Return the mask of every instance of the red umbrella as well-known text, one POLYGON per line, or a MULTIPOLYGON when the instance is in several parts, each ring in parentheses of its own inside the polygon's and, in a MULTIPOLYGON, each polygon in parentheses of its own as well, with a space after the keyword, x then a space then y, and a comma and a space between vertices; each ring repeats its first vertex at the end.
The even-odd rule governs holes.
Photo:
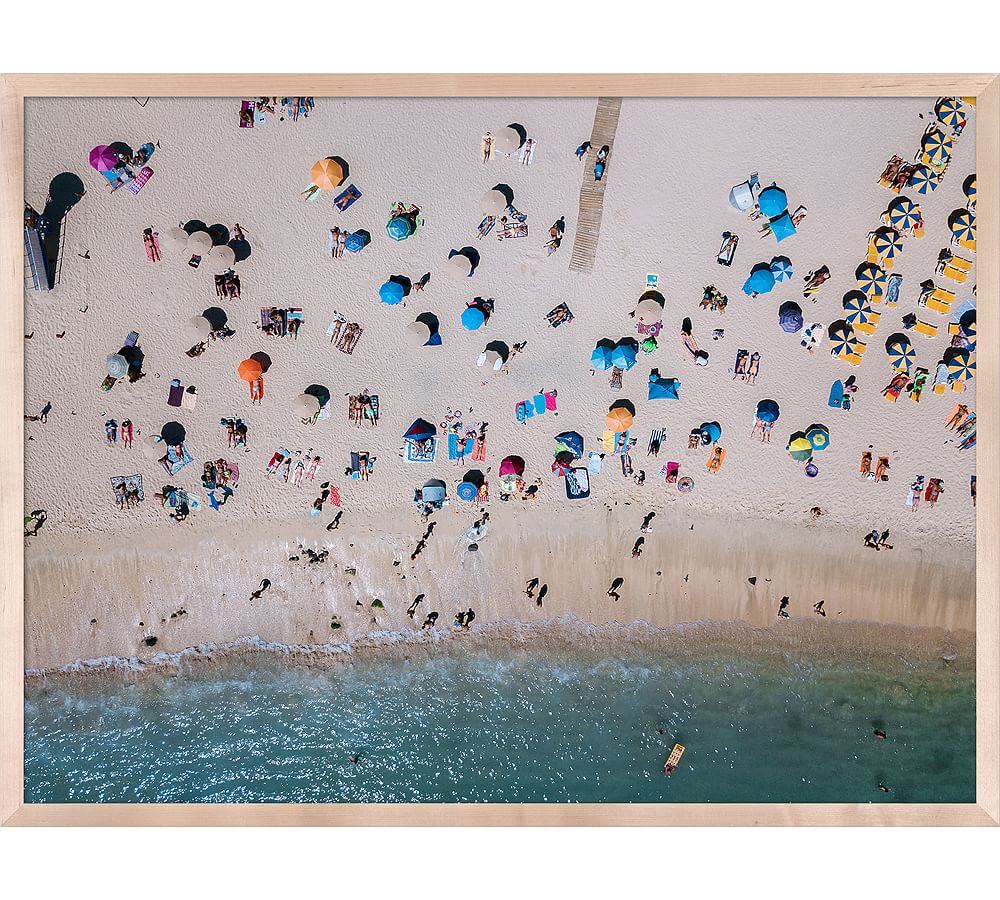
POLYGON ((100 172, 111 171, 118 163, 118 157, 111 148, 105 145, 100 145, 95 147, 91 150, 89 158, 91 166, 100 172))

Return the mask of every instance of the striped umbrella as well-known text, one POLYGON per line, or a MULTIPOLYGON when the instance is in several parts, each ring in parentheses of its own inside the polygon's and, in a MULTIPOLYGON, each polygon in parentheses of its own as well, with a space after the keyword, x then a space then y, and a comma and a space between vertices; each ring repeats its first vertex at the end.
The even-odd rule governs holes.
POLYGON ((793 273, 791 261, 785 256, 773 257, 769 266, 770 270, 778 282, 789 280, 792 278, 793 273))
POLYGON ((922 141, 923 156, 921 160, 932 168, 939 169, 944 168, 950 159, 953 145, 953 139, 951 135, 947 135, 935 128, 925 135, 922 141))
POLYGON ((831 343, 831 354, 839 358, 855 353, 859 342, 858 338, 852 326, 846 322, 842 321, 831 326, 829 332, 831 343))
POLYGON ((931 169, 923 165, 919 164, 915 166, 907 185, 912 188, 918 193, 924 195, 934 191, 938 185, 938 181, 931 169))
POLYGON ((976 178, 974 173, 967 178, 963 184, 963 191, 966 197, 971 200, 975 199, 977 191, 976 178))
POLYGON ((887 345, 886 350, 893 368, 900 372, 909 372, 915 358, 915 351, 907 338, 899 337, 887 345))
POLYGON ((954 213, 950 224, 952 233, 955 239, 960 243, 976 242, 976 216, 968 209, 959 210, 954 213))
POLYGON ((905 232, 912 231, 920 221, 921 214, 919 206, 906 197, 900 197, 892 202, 889 207, 887 213, 889 223, 896 231, 905 232))
POLYGON ((860 292, 853 291, 844 296, 843 307, 846 313, 846 321, 852 325, 867 325, 874 317, 872 305, 868 298, 860 292))
POLYGON ((975 354, 967 348, 960 348, 949 354, 947 363, 948 369, 948 381, 953 382, 964 382, 975 377, 975 354))
POLYGON ((809 442, 814 450, 825 450, 829 445, 829 433, 827 427, 822 425, 815 424, 810 426, 806 433, 806 438, 809 442))
POLYGON ((875 232, 872 243, 881 263, 882 262, 891 261, 903 248, 903 239, 893 228, 882 227, 875 232))
POLYGON ((881 298, 885 292, 887 278, 886 273, 880 266, 872 263, 863 263, 856 271, 856 279, 860 289, 869 299, 881 298))
POLYGON ((941 123, 953 129, 958 129, 964 126, 966 119, 961 99, 953 97, 940 98, 935 107, 935 112, 938 119, 941 123))

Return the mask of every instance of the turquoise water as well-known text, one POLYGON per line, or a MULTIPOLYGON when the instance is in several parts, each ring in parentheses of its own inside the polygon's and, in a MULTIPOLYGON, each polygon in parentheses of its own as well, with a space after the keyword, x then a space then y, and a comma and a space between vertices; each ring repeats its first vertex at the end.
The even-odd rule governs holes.
POLYGON ((269 656, 217 664, 192 674, 152 675, 131 685, 110 675, 65 687, 33 681, 26 700, 25 792, 28 802, 512 801, 723 802, 972 802, 974 798, 975 710, 973 681, 942 662, 893 670, 714 660, 680 664, 658 655, 633 655, 627 660, 485 652, 413 662, 379 661, 332 669, 309 668, 269 656), (663 761, 676 739, 688 747, 680 768, 669 780, 662 775, 663 761), (876 725, 889 733, 888 741, 872 736, 876 725))

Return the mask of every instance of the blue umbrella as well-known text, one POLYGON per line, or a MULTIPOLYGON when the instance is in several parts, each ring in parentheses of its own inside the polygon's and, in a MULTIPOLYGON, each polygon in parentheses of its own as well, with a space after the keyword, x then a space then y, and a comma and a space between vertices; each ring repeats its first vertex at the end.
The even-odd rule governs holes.
POLYGON ((678 389, 681 383, 676 379, 672 378, 662 379, 651 377, 648 386, 648 400, 668 399, 679 400, 679 395, 678 389))
POLYGON ((391 305, 395 305, 399 303, 403 300, 404 294, 403 286, 396 282, 388 281, 379 288, 379 296, 382 302, 391 305))
POLYGON ((386 226, 386 230, 388 234, 393 240, 400 241, 404 240, 413 233, 412 223, 409 219, 397 216, 389 219, 386 226))
POLYGON ((803 326, 803 317, 801 309, 795 303, 788 303, 783 305, 779 313, 779 323, 783 331, 790 333, 798 332, 803 326))
POLYGON ((467 330, 474 331, 479 329, 485 323, 485 316, 482 310, 476 306, 469 306, 464 309, 461 315, 461 323, 467 330))
POLYGON ((610 341, 600 341, 592 352, 591 360, 591 364, 595 369, 603 371, 612 368, 612 352, 614 348, 610 341))
POLYGON ((478 495, 478 488, 470 482, 461 482, 457 488, 457 494, 460 499, 466 501, 474 501, 478 495))
POLYGON ((779 216, 787 210, 787 197, 785 191, 773 184, 763 189, 758 196, 758 207, 765 217, 772 218, 779 216))
POLYGON ((770 231, 775 237, 778 242, 795 234, 797 230, 787 211, 777 218, 773 219, 769 224, 770 231))
POLYGON ((752 270, 750 275, 743 286, 744 293, 749 294, 761 294, 770 292, 773 288, 775 284, 775 276, 767 264, 760 264, 752 270))
POLYGON ((773 423, 779 418, 780 412, 778 403, 773 400, 765 399, 758 403, 756 411, 756 416, 761 422, 773 423))
POLYGON ((366 246, 367 241, 364 235, 360 232, 353 232, 347 236, 345 243, 345 248, 350 252, 356 253, 362 250, 366 246))
POLYGON ((575 457, 580 458, 583 454, 583 439, 581 435, 574 431, 565 431, 555 437, 556 442, 565 446, 575 457))
POLYGON ((791 261, 786 256, 779 256, 772 259, 769 267, 777 282, 786 281, 792 278, 793 273, 791 261))
POLYGON ((707 435, 709 442, 714 443, 718 441, 721 436, 721 427, 719 423, 714 421, 702 423, 699 430, 703 438, 707 435))
POLYGON ((611 362, 613 366, 626 371, 630 369, 636 363, 636 348, 634 342, 623 341, 618 342, 614 347, 611 353, 611 362))

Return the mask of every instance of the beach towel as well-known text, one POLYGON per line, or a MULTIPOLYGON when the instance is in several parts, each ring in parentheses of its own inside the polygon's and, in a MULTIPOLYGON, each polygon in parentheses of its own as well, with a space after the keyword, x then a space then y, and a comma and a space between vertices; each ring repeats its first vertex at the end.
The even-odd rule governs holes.
POLYGON ((656 455, 665 436, 665 429, 656 429, 651 431, 649 441, 647 448, 647 455, 656 455))
POLYGON ((587 466, 589 473, 593 475, 600 475, 603 461, 603 455, 590 450, 588 453, 587 466))
MULTIPOLYGON (((450 460, 455 460, 460 458, 464 458, 465 451, 459 452, 459 442, 463 439, 463 435, 451 433, 448 436, 448 455, 450 460)), ((468 449, 469 440, 466 438, 466 449, 468 449)))
POLYGON ((335 197, 333 201, 341 212, 345 211, 363 196, 359 189, 352 183, 342 192, 335 197))
POLYGON ((515 412, 518 423, 524 423, 527 417, 526 402, 524 401, 520 401, 516 405, 515 412))
POLYGON ((337 486, 331 486, 329 500, 335 507, 339 508, 341 505, 341 495, 337 486))
POLYGON ((489 235, 495 227, 496 221, 496 217, 488 214, 480 223, 477 229, 477 235, 479 239, 481 239, 489 235))
POLYGON ((350 457, 351 477, 355 479, 359 478, 361 464, 360 461, 360 456, 359 452, 351 452, 350 457))
MULTIPOLYGON (((124 476, 112 476, 110 480, 114 493, 119 487, 124 486, 125 491, 136 495, 140 502, 144 500, 144 496, 142 484, 142 476, 139 474, 124 476)), ((119 498, 116 492, 115 496, 116 502, 119 498)))
POLYGON ((255 119, 256 105, 254 101, 244 100, 241 104, 241 114, 238 121, 240 128, 253 128, 255 119))
POLYGON ((168 448, 164 464, 164 468, 172 475, 178 474, 184 467, 193 462, 193 458, 186 449, 185 445, 181 444, 179 447, 180 453, 178 453, 178 446, 172 446, 168 448))
POLYGON ((615 433, 609 430, 604 430, 602 437, 602 445, 604 450, 609 453, 615 452, 615 433))
POLYGON ((197 401, 197 395, 195 387, 193 386, 188 386, 182 395, 181 404, 182 408, 189 409, 194 409, 197 401))
POLYGON ((127 186, 128 190, 136 195, 148 181, 153 174, 153 170, 145 165, 140 171, 136 178, 129 182, 127 186))
POLYGON ((623 370, 617 367, 613 367, 610 374, 609 383, 610 388, 615 391, 621 390, 622 386, 623 370))
POLYGON ((176 407, 181 407, 183 400, 184 392, 184 388, 179 379, 174 379, 170 382, 167 402, 169 406, 176 407))
POLYGON ((556 411, 557 407, 557 393, 554 391, 544 393, 545 403, 545 409, 549 411, 556 411))
POLYGON ((713 473, 717 473, 721 468, 725 458, 726 450, 720 447, 713 448, 713 450, 706 464, 706 468, 713 473))
POLYGON ((746 377, 746 369, 749 356, 749 351, 740 348, 737 352, 734 370, 734 375, 746 377))
POLYGON ((561 324, 573 322, 574 316, 566 303, 561 303, 546 314, 546 319, 552 328, 558 328, 561 324))
POLYGON ((485 461, 486 457, 486 438, 477 436, 474 441, 473 450, 471 455, 472 461, 485 461))
POLYGON ((665 477, 665 482, 668 484, 676 483, 678 479, 679 469, 679 463, 677 462, 671 461, 666 464, 664 471, 665 477))
POLYGON ((572 500, 581 499, 585 499, 590 496, 589 475, 587 467, 578 467, 572 469, 566 473, 565 480, 565 487, 567 498, 572 500))
POLYGON ((432 463, 436 460, 437 438, 432 438, 427 441, 422 442, 406 441, 405 453, 404 458, 407 463, 432 463))
POLYGON ((545 414, 547 407, 546 395, 542 394, 536 394, 532 399, 534 410, 537 414, 545 414))

